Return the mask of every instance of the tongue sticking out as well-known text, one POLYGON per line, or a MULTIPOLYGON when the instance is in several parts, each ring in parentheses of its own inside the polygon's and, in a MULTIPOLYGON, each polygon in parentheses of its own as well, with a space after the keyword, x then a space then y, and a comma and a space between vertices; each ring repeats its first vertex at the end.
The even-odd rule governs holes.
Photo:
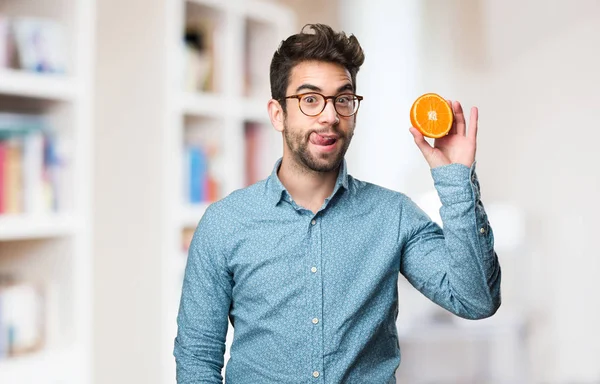
POLYGON ((332 145, 337 140, 334 138, 328 138, 324 136, 322 136, 316 133, 312 133, 310 136, 310 142, 316 145, 325 146, 332 145))

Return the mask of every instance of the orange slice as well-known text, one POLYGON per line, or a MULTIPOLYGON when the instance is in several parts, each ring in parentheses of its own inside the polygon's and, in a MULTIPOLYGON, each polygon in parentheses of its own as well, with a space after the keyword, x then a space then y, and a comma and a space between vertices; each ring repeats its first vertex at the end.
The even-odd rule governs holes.
POLYGON ((427 93, 417 98, 413 104, 410 111, 410 119, 413 127, 419 130, 424 136, 432 138, 440 138, 448 134, 452 126, 453 120, 453 115, 451 107, 446 100, 437 94, 433 93, 427 93))

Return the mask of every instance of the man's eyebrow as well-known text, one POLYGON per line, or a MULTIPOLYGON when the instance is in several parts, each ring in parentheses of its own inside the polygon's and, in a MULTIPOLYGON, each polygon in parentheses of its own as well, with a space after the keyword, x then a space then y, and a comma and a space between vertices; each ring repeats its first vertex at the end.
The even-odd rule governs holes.
MULTIPOLYGON (((320 87, 310 84, 306 83, 301 85, 296 89, 296 93, 297 93, 304 89, 309 90, 316 92, 322 92, 322 90, 320 87)), ((353 87, 351 83, 347 83, 336 89, 338 94, 344 91, 353 91, 353 87)))
POLYGON ((353 91, 354 89, 351 83, 348 83, 342 86, 337 89, 337 93, 340 93, 344 91, 353 91))
POLYGON ((300 92, 301 90, 305 89, 317 92, 322 92, 322 89, 314 85, 305 83, 305 84, 300 85, 296 90, 296 93, 300 92))

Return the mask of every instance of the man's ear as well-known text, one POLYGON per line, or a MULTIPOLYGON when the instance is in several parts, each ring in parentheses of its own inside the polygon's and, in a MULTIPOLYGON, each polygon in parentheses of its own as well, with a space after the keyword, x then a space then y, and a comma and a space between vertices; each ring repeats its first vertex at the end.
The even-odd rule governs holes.
POLYGON ((283 132, 284 128, 284 122, 285 116, 281 105, 276 99, 271 99, 268 103, 268 111, 272 125, 279 132, 283 132))

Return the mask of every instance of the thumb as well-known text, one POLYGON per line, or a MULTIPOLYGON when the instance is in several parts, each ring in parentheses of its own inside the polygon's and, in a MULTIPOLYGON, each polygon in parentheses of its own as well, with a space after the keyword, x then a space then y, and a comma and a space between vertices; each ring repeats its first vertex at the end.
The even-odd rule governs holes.
POLYGON ((408 129, 412 135, 414 139, 415 143, 425 157, 427 159, 431 152, 433 148, 431 146, 425 139, 421 132, 416 129, 417 128, 412 127, 408 129))

